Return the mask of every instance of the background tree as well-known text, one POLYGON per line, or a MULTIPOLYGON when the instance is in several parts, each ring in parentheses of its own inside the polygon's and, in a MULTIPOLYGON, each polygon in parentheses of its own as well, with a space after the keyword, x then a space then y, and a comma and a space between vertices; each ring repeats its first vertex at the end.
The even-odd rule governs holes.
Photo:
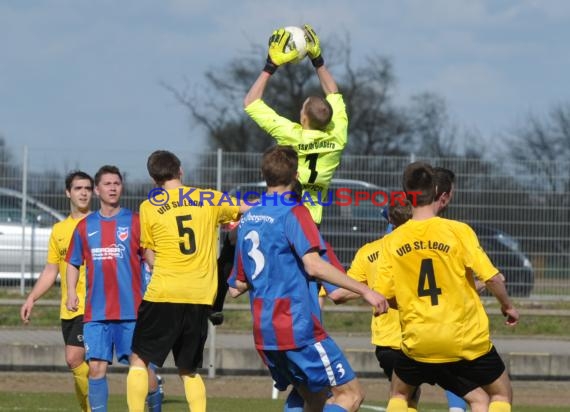
POLYGON ((570 155, 570 102, 555 105, 546 116, 541 117, 531 113, 521 125, 516 126, 506 139, 507 144, 506 151, 512 158, 520 162, 519 171, 524 173, 527 177, 527 184, 539 190, 545 190, 553 192, 567 192, 570 188, 570 171, 569 167, 570 155))
MULTIPOLYGON (((419 149, 415 146, 422 133, 429 133, 430 145, 424 145, 421 150, 430 149, 428 154, 451 153, 453 148, 448 141, 454 130, 447 125, 448 119, 444 101, 433 94, 420 95, 414 99, 410 109, 395 104, 396 78, 391 60, 378 55, 369 56, 361 66, 354 66, 351 61, 350 41, 347 34, 344 38, 336 38, 323 41, 325 61, 333 72, 345 99, 349 120, 349 142, 345 154, 362 155, 384 155, 403 156, 419 149)), ((274 143, 272 139, 253 122, 243 111, 243 98, 259 74, 267 52, 266 47, 252 44, 248 52, 241 53, 240 57, 231 60, 220 68, 212 69, 205 74, 206 86, 199 90, 187 81, 182 90, 165 82, 164 86, 187 109, 192 123, 206 132, 208 146, 212 149, 222 148, 225 152, 261 152, 274 143)), ((313 68, 307 60, 299 64, 281 66, 273 76, 264 94, 264 100, 280 114, 298 122, 300 109, 307 96, 314 94, 323 94, 313 68)), ((231 177, 233 170, 253 167, 256 171, 257 158, 252 158, 253 164, 242 156, 233 163, 223 165, 231 177)), ((201 176, 206 181, 210 181, 213 176, 201 176)))
POLYGON ((0 133, 0 187, 5 187, 17 190, 21 188, 20 183, 20 169, 10 149, 7 144, 6 138, 0 133))

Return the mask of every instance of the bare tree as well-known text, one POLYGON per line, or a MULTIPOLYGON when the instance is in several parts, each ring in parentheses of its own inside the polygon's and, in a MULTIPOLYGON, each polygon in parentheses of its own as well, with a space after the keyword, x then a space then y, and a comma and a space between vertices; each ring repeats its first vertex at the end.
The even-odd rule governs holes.
POLYGON ((507 152, 510 157, 520 162, 519 170, 527 175, 527 183, 535 188, 552 192, 563 192, 570 189, 570 103, 563 103, 554 106, 544 118, 530 113, 524 123, 516 127, 512 133, 506 138, 507 152))
POLYGON ((15 189, 20 189, 19 178, 19 168, 13 156, 12 152, 9 148, 6 140, 4 136, 0 134, 0 186, 15 189))
POLYGON ((458 136, 459 130, 458 126, 451 122, 447 110, 446 102, 442 97, 432 93, 422 93, 412 97, 412 103, 408 113, 408 117, 407 122, 409 125, 411 135, 410 139, 417 153, 424 155, 436 157, 447 157, 457 155, 457 149, 456 140, 458 136))
MULTIPOLYGON (((392 64, 388 59, 378 56, 369 58, 363 67, 355 68, 350 62, 350 50, 348 39, 325 42, 334 46, 324 54, 328 65, 341 74, 335 76, 345 99, 350 120, 348 154, 402 154, 400 147, 405 144, 407 127, 403 111, 395 106, 393 100, 395 81, 392 64)), ((204 129, 208 135, 208 143, 211 148, 220 148, 230 151, 262 151, 273 143, 272 139, 255 125, 243 112, 243 97, 260 72, 266 51, 263 47, 252 45, 249 53, 224 65, 223 70, 210 70, 205 75, 206 85, 204 90, 196 90, 187 82, 182 90, 169 84, 163 84, 188 111, 193 123, 204 129)), ((317 77, 308 60, 299 64, 281 66, 267 88, 264 98, 278 113, 293 120, 298 119, 301 106, 306 96, 322 93, 317 77)))

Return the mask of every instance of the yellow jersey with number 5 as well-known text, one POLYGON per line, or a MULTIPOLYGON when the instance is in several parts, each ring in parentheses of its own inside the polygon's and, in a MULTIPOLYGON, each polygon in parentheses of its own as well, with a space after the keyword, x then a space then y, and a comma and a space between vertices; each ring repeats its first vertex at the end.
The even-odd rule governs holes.
POLYGON ((154 251, 154 264, 150 281, 144 296, 145 300, 155 302, 186 303, 212 305, 217 291, 217 277, 218 225, 238 219, 239 207, 236 200, 221 192, 184 186, 173 189, 165 190, 159 195, 154 196, 152 201, 146 200, 140 205, 141 247, 154 251))
POLYGON ((436 217, 423 220, 410 220, 385 237, 382 246, 378 280, 373 288, 389 297, 396 296, 402 329, 402 350, 408 356, 418 361, 430 363, 441 363, 475 359, 487 353, 492 347, 489 332, 488 318, 475 288, 473 277, 468 269, 472 270, 483 283, 499 273, 479 244, 476 234, 466 223, 436 217))

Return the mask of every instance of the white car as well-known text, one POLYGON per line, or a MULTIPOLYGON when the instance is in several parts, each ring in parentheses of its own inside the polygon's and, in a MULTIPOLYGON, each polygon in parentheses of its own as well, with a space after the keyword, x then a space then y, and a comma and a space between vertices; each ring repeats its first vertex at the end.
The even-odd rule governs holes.
POLYGON ((66 219, 64 215, 31 197, 27 196, 26 207, 26 216, 24 228, 24 250, 22 254, 22 193, 17 191, 5 188, 0 188, 0 285, 4 286, 18 284, 22 276, 21 267, 21 262, 24 261, 24 278, 27 284, 33 283, 45 265, 51 228, 56 222, 66 219))

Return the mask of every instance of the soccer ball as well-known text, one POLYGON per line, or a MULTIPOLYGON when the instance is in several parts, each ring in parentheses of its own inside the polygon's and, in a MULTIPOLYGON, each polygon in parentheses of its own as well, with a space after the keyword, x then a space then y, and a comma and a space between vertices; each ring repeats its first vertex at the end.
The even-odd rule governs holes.
POLYGON ((289 26, 284 29, 291 34, 290 39, 285 49, 287 51, 296 49, 299 53, 298 57, 290 63, 298 63, 304 59, 307 54, 307 40, 305 32, 303 29, 295 26, 289 26))

